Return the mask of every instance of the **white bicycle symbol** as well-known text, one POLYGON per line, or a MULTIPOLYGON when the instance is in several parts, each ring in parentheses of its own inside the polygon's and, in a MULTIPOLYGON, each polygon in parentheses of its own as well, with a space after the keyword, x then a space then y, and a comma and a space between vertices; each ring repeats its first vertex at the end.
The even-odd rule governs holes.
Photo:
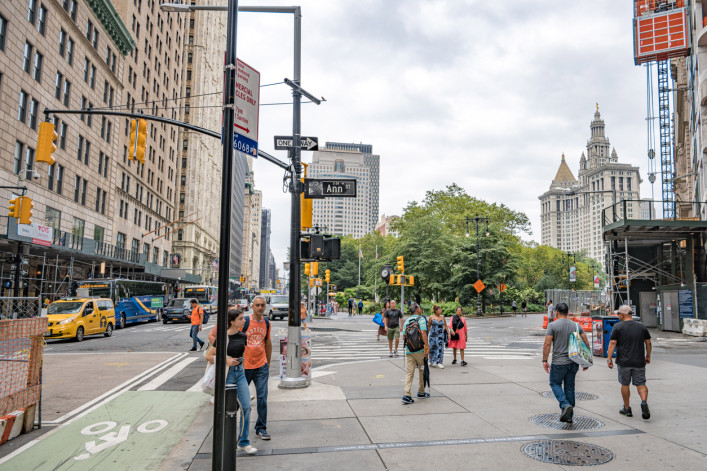
MULTIPOLYGON (((131 425, 125 425, 120 427, 119 432, 109 432, 97 439, 103 442, 99 444, 94 440, 89 441, 85 443, 85 452, 73 458, 78 461, 87 459, 92 455, 123 442, 126 441, 130 432, 131 425)), ((89 436, 94 435, 99 435, 115 428, 118 423, 111 421, 105 421, 93 424, 83 428, 80 434, 89 436)), ((159 419, 148 421, 137 426, 136 431, 140 433, 153 433, 161 431, 168 425, 167 421, 159 419)))

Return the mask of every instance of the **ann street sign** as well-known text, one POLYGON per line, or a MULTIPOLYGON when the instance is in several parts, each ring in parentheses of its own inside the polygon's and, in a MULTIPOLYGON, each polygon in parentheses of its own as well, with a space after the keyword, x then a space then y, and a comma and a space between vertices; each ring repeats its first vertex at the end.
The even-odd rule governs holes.
MULTIPOLYGON (((294 147, 294 140, 292 136, 274 136, 274 144, 276 150, 288 150, 294 147)), ((318 137, 314 137, 300 136, 300 147, 302 150, 313 151, 318 150, 318 137)))
POLYGON ((314 199, 330 197, 357 197, 356 183, 356 179, 321 179, 305 178, 304 185, 304 197, 308 199, 314 199))

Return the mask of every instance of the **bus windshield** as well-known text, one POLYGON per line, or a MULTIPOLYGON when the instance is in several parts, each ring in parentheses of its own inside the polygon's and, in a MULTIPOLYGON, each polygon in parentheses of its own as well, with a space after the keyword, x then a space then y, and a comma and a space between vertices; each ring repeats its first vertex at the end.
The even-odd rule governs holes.
POLYGON ((184 296, 188 298, 195 298, 201 304, 207 304, 212 302, 216 300, 216 288, 207 286, 205 287, 189 287, 185 288, 184 292, 184 296))
POLYGON ((53 302, 48 308, 47 313, 48 315, 59 314, 73 314, 79 312, 84 303, 82 302, 53 302))
POLYGON ((107 283, 101 283, 95 284, 87 283, 79 286, 80 289, 84 288, 88 289, 87 297, 99 297, 112 299, 111 294, 111 286, 107 283))

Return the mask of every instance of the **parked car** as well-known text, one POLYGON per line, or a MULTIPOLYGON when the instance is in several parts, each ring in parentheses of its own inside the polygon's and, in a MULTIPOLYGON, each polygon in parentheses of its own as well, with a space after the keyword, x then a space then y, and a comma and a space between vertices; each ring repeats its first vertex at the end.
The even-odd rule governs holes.
POLYGON ((269 306, 268 304, 266 315, 268 315, 270 319, 286 319, 288 315, 289 305, 289 295, 271 295, 269 301, 269 306))
POLYGON ((45 334, 45 338, 51 339, 62 338, 74 338, 81 343, 86 335, 102 334, 106 337, 111 337, 115 324, 115 312, 113 303, 110 299, 102 298, 70 298, 63 300, 58 300, 49 305, 47 310, 48 330, 45 334))
POLYGON ((162 310, 162 320, 165 325, 170 321, 174 322, 181 321, 191 322, 191 312, 192 310, 190 302, 191 298, 172 298, 162 310))

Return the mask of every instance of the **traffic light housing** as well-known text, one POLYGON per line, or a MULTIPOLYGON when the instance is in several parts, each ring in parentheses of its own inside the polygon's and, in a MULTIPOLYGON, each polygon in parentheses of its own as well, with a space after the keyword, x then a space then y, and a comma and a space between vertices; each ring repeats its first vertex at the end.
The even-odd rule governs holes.
POLYGON ((137 138, 136 159, 139 163, 144 164, 145 162, 146 135, 147 133, 147 121, 143 119, 138 120, 137 133, 137 138))
POLYGON ((304 272, 305 276, 311 276, 311 272, 310 263, 305 263, 304 268, 304 272))
POLYGON ((414 286, 414 276, 410 275, 412 276, 409 276, 409 284, 410 286, 414 286))
POLYGON ((328 268, 325 272, 325 279, 326 283, 330 283, 330 271, 328 268))
POLYGON ((10 217, 19 218, 20 216, 21 197, 17 197, 15 198, 10 200, 9 203, 9 212, 8 216, 10 217))
POLYGON ((31 224, 32 210, 33 206, 34 206, 31 198, 24 196, 20 197, 20 201, 21 199, 20 210, 19 223, 29 225, 31 224))
POLYGON ((243 283, 245 282, 245 277, 246 276, 242 275, 240 277, 240 282, 243 283))
POLYGON ((398 256, 397 259, 397 268, 400 272, 404 272, 404 257, 402 256, 398 256))
POLYGON ((135 159, 137 139, 137 119, 131 120, 130 133, 130 138, 129 142, 130 142, 129 152, 128 157, 130 161, 135 159))
MULTIPOLYGON (((300 194, 301 213, 300 217, 301 221, 301 226, 302 230, 308 229, 313 227, 313 200, 305 198, 303 193, 300 194)), ((304 179, 301 180, 304 182, 304 179)))
POLYGON ((318 262, 312 262, 311 272, 312 276, 314 276, 318 275, 318 262))
POLYGON ((309 278, 309 285, 310 287, 314 287, 314 278, 309 278))
POLYGON ((55 130, 55 125, 50 122, 40 122, 38 137, 35 162, 43 162, 53 166, 55 160, 52 154, 58 150, 54 142, 59 138, 55 130))

